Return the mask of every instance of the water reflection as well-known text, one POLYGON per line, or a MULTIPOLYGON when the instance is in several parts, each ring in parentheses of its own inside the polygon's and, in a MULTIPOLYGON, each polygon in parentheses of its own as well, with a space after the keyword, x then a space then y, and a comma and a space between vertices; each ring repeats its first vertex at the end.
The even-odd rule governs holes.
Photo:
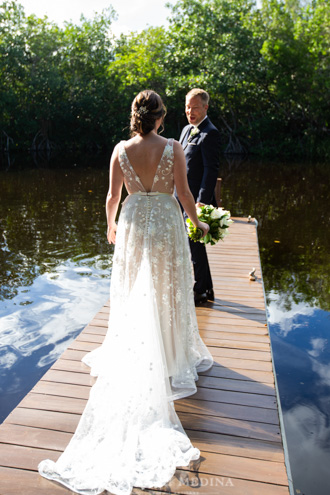
POLYGON ((241 164, 233 163, 223 165, 223 204, 231 209, 235 215, 251 215, 258 219, 260 248, 268 311, 268 319, 286 434, 295 492, 307 495, 328 495, 330 482, 330 347, 329 343, 330 313, 330 259, 328 235, 329 229, 329 195, 330 169, 329 164, 253 163, 246 160, 241 164))
POLYGON ((71 259, 75 260, 89 258, 109 252, 105 237, 104 201, 108 184, 107 170, 87 171, 74 169, 65 171, 53 170, 26 170, 15 173, 2 174, 0 178, 1 185, 0 222, 1 230, 0 247, 0 265, 6 269, 1 276, 0 297, 7 299, 16 295, 18 287, 30 285, 36 277, 53 269, 64 260, 71 259))
POLYGON ((0 413, 3 419, 35 382, 62 353, 71 341, 94 315, 97 310, 102 306, 108 297, 109 287, 109 265, 110 257, 97 256, 93 265, 91 259, 87 266, 78 266, 71 260, 59 265, 51 271, 38 276, 29 288, 23 287, 16 296, 2 305, 0 325, 1 344, 0 351, 0 389, 1 399, 0 413))
POLYGON ((298 405, 286 412, 285 419, 285 424, 288 431, 288 440, 290 443, 290 452, 292 461, 296 493, 303 493, 307 495, 329 495, 329 467, 330 445, 328 416, 323 414, 317 407, 312 404, 307 405, 298 405))
POLYGON ((1 285, 0 294, 0 379, 0 421, 6 416, 50 366, 108 298, 112 251, 105 238, 106 227, 104 212, 104 202, 108 185, 108 170, 76 170, 23 170, 0 174, 1 199, 0 204, 0 223, 1 227, 0 246, 1 285))
POLYGON ((329 313, 312 307, 307 312, 300 304, 293 308, 287 318, 284 311, 281 316, 274 302, 269 308, 271 322, 272 340, 282 407, 291 465, 295 488, 306 494, 328 495, 329 491, 330 433, 330 374, 329 313))

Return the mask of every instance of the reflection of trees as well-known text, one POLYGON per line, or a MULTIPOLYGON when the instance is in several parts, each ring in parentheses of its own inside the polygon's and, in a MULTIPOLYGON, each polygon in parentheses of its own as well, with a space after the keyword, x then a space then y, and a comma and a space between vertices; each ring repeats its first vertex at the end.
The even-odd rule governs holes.
POLYGON ((262 262, 266 291, 273 291, 282 294, 282 299, 284 306, 287 310, 291 310, 291 302, 300 303, 298 302, 303 301, 311 305, 316 305, 322 309, 330 311, 329 279, 330 267, 329 258, 325 252, 315 260, 314 254, 310 255, 289 253, 285 251, 281 252, 276 252, 277 248, 263 249, 262 256, 262 262))
POLYGON ((1 288, 0 297, 13 297, 20 286, 30 285, 37 275, 50 271, 66 259, 93 258, 97 255, 106 255, 111 252, 105 236, 106 226, 104 206, 108 183, 108 170, 74 170, 38 170, 22 171, 18 173, 0 175, 1 198, 0 215, 1 236, 0 241, 1 288))
POLYGON ((252 162, 248 160, 235 167, 225 164, 220 168, 223 179, 222 196, 224 207, 230 208, 233 215, 251 215, 257 218, 259 223, 259 236, 262 264, 266 291, 272 290, 286 295, 285 307, 290 308, 292 302, 303 301, 316 304, 322 309, 329 310, 330 306, 329 288, 330 284, 330 262, 328 248, 329 216, 329 196, 328 187, 330 176, 330 168, 325 164, 297 164, 252 162))

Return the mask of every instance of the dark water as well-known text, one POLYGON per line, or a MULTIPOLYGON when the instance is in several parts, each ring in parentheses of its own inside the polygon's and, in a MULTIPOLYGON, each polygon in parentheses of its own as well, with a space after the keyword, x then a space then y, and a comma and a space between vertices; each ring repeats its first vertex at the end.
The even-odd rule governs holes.
MULTIPOLYGON (((105 237, 104 202, 108 186, 108 171, 105 167, 108 160, 104 157, 88 161, 90 168, 80 168, 74 160, 56 161, 59 168, 25 169, 19 159, 6 171, 0 171, 0 264, 1 270, 0 317, 0 421, 8 414, 62 352, 108 298, 112 253, 105 237)), ((329 193, 330 164, 274 163, 223 159, 221 166, 223 206, 230 209, 233 215, 251 215, 259 219, 258 231, 271 337, 294 484, 296 493, 308 495, 328 495, 330 491, 330 349, 329 341, 330 319, 329 193)))

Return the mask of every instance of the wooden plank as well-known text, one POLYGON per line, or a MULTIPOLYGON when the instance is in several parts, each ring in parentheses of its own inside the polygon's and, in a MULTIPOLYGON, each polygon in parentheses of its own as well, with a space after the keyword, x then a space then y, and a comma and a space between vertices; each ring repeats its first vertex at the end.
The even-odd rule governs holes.
POLYGON ((5 420, 4 424, 10 424, 34 427, 36 428, 53 430, 59 432, 73 433, 77 426, 80 418, 79 414, 67 412, 63 413, 55 411, 32 409, 17 407, 5 420))
POLYGON ((249 314, 242 311, 230 310, 226 308, 222 308, 218 306, 218 309, 211 312, 206 310, 206 308, 200 309, 199 307, 196 314, 204 321, 212 322, 220 324, 225 320, 235 322, 235 324, 240 324, 250 326, 254 326, 255 322, 262 324, 266 323, 266 316, 258 313, 253 314, 249 312, 249 314))
POLYGON ((202 331, 208 330, 214 332, 220 333, 223 332, 227 332, 231 334, 239 334, 243 333, 248 335, 256 335, 267 336, 268 334, 267 325, 265 324, 257 325, 253 326, 249 325, 236 325, 231 322, 224 324, 222 322, 220 326, 218 322, 212 322, 206 323, 200 318, 198 318, 199 325, 199 329, 202 331))
POLYGON ((65 359, 62 358, 63 354, 60 359, 59 359, 52 365, 51 370, 71 371, 72 372, 87 374, 89 375, 90 373, 90 368, 79 360, 75 360, 65 359))
POLYGON ((1 495, 47 495, 45 494, 54 495, 68 495, 68 489, 54 482, 45 479, 36 472, 25 470, 0 467, 0 481, 1 495))
POLYGON ((87 325, 80 335, 83 334, 94 334, 101 335, 105 336, 107 332, 107 327, 98 327, 90 324, 88 325, 87 325))
POLYGON ((240 327, 249 328, 253 333, 257 327, 261 329, 265 328, 266 324, 259 320, 253 320, 253 318, 248 319, 238 315, 231 315, 229 316, 224 313, 210 314, 201 314, 197 308, 198 324, 199 322, 203 325, 207 324, 207 326, 214 325, 219 328, 222 328, 227 325, 239 327, 237 331, 242 331, 240 327))
POLYGON ((250 382, 246 383, 246 381, 237 379, 233 380, 229 378, 224 379, 222 378, 216 377, 200 376, 198 382, 199 387, 216 389, 219 390, 229 390, 235 392, 239 392, 252 393, 262 395, 268 395, 275 396, 275 390, 274 386, 265 383, 259 382, 250 382))
POLYGON ((241 349, 225 348, 212 346, 210 350, 214 356, 224 357, 229 358, 235 358, 245 360, 255 360, 259 362, 271 362, 271 355, 270 351, 264 352, 266 351, 256 351, 241 349))
POLYGON ((277 407, 276 397, 272 396, 262 395, 250 393, 245 393, 222 390, 211 389, 199 387, 196 394, 191 396, 191 400, 199 399, 202 400, 210 400, 216 402, 223 402, 233 404, 250 406, 259 407, 270 409, 276 409, 277 407))
MULTIPOLYGON (((235 359, 230 357, 228 358, 222 356, 218 357, 214 347, 208 348, 211 353, 215 363, 229 368, 234 368, 241 369, 243 373, 246 370, 251 370, 268 372, 272 372, 272 366, 270 362, 261 361, 244 359, 235 359)), ((85 355, 83 352, 79 355, 85 355)), ((69 351, 74 352, 78 353, 78 351, 69 351)))
POLYGON ((222 402, 218 402, 188 398, 189 399, 182 399, 176 403, 176 410, 180 412, 190 412, 196 414, 213 416, 252 421, 273 424, 278 426, 279 423, 277 410, 272 410, 264 408, 258 407, 240 405, 222 402))
POLYGON ((265 383, 270 384, 274 384, 274 378, 273 374, 271 370, 267 372, 263 371, 244 369, 243 370, 238 368, 215 364, 212 368, 204 372, 201 372, 199 376, 209 376, 227 378, 240 380, 247 381, 252 381, 265 383))
POLYGON ((104 319, 100 319, 99 317, 91 320, 90 324, 94 326, 98 326, 102 327, 107 328, 107 323, 104 319))
MULTIPOLYGON (((220 340, 239 342, 249 342, 253 344, 257 344, 261 343, 267 345, 267 349, 269 349, 270 344, 268 335, 265 330, 263 334, 253 333, 241 333, 226 331, 221 329, 211 330, 207 329, 200 329, 200 334, 203 338, 207 338, 215 340, 220 340)), ((87 337, 93 338, 95 336, 91 335, 87 337)))
POLYGON ((271 483, 281 485, 287 485, 287 478, 284 464, 277 462, 270 462, 258 459, 254 459, 236 456, 235 457, 222 454, 209 453, 205 457, 203 452, 199 463, 198 461, 199 473, 204 473, 227 477, 235 477, 239 472, 239 477, 245 479, 253 481, 259 481, 265 483, 271 483))
POLYGON ((47 450, 53 450, 62 452, 72 437, 72 433, 51 430, 34 427, 4 423, 0 429, 0 442, 4 444, 10 444, 22 446, 38 448, 47 450))
POLYGON ((250 438, 272 442, 277 442, 281 443, 280 431, 278 426, 264 423, 258 423, 253 421, 243 420, 238 420, 231 418, 208 416, 189 413, 179 412, 179 417, 184 428, 201 431, 231 435, 239 437, 250 438))
POLYGON ((79 373, 71 371, 67 371, 57 370, 52 368, 42 377, 41 381, 51 382, 64 383, 79 385, 92 386, 95 382, 95 378, 86 373, 79 373))
POLYGON ((216 433, 209 433, 204 431, 192 430, 187 429, 186 431, 190 439, 195 446, 204 452, 209 452, 220 453, 234 456, 249 457, 257 459, 261 459, 270 461, 283 462, 284 458, 282 446, 280 443, 263 441, 250 438, 246 438, 216 433))
POLYGON ((76 340, 76 342, 90 342, 97 343, 98 345, 102 344, 102 343, 104 339, 104 335, 94 334, 90 334, 85 332, 81 332, 81 333, 76 340))
POLYGON ((86 399, 88 400, 90 392, 90 387, 88 386, 73 384, 50 382, 43 380, 38 382, 32 390, 31 393, 36 394, 41 394, 44 396, 40 398, 44 402, 47 395, 52 395, 62 397, 66 397, 82 399, 86 399))
POLYGON ((229 339, 221 339, 219 334, 216 338, 209 338, 205 336, 203 339, 205 344, 208 346, 217 347, 233 348, 240 349, 258 351, 270 351, 270 347, 269 343, 260 343, 245 341, 237 341, 229 339))
POLYGON ((79 341, 75 340, 70 344, 69 345, 68 349, 79 350, 85 351, 85 353, 89 352, 97 348, 101 344, 93 342, 79 341))
POLYGON ((0 450, 1 466, 6 467, 17 468, 27 470, 37 470, 37 467, 40 462, 45 459, 56 461, 60 455, 60 452, 57 451, 16 445, 6 444, 0 444, 0 450))
POLYGON ((31 391, 21 402, 19 405, 20 409, 26 408, 30 409, 51 411, 62 412, 68 412, 73 414, 77 414, 81 415, 87 403, 87 399, 75 398, 67 397, 63 396, 43 395, 37 394, 31 391))

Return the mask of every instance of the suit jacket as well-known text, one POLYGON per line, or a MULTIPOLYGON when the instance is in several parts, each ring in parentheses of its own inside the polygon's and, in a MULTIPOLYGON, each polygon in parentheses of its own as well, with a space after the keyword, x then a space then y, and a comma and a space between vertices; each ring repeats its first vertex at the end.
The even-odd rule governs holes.
POLYGON ((198 125, 199 132, 192 137, 188 142, 186 142, 191 129, 191 125, 184 126, 179 140, 183 147, 186 159, 187 169, 188 184, 196 202, 216 205, 215 196, 214 192, 218 175, 220 155, 220 134, 216 127, 211 122, 208 117, 198 125))

